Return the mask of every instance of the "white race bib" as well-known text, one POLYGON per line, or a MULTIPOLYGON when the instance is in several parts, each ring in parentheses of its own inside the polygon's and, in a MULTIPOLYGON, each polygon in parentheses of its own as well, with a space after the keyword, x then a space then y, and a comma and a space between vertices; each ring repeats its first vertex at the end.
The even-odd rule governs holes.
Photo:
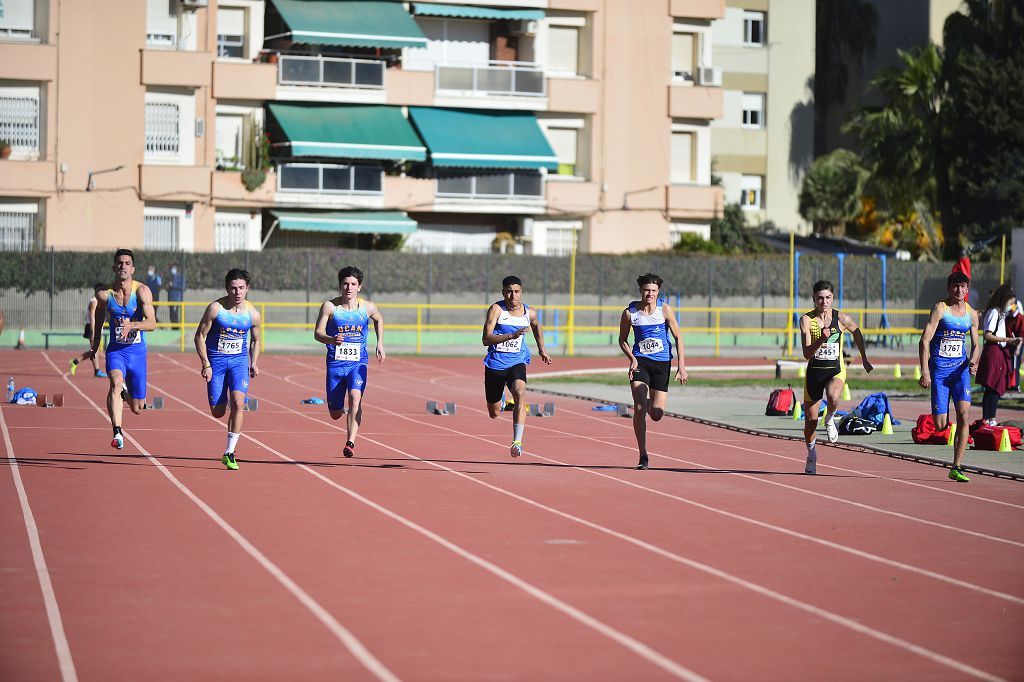
POLYGON ((334 345, 334 360, 339 361, 358 362, 361 358, 362 345, 359 343, 352 343, 345 342, 334 345))
POLYGON ((244 338, 228 338, 221 336, 218 340, 218 344, 217 349, 220 354, 231 355, 242 354, 244 338))
POLYGON ((523 338, 522 336, 517 336, 514 338, 494 345, 494 349, 496 352, 517 353, 521 351, 523 338))
POLYGON ((939 349, 939 356, 945 358, 959 358, 963 357, 964 341, 962 338, 944 338, 940 340, 939 349))
POLYGON ((124 341, 121 340, 123 331, 123 326, 117 326, 115 329, 115 340, 117 343, 130 344, 140 343, 142 339, 137 329, 129 333, 127 339, 124 341))
POLYGON ((834 360, 838 359, 840 351, 840 343, 824 343, 819 347, 814 356, 815 359, 820 360, 834 360))
POLYGON ((664 345, 661 339, 655 338, 647 338, 638 342, 638 348, 640 353, 644 355, 650 355, 658 353, 664 350, 664 345))

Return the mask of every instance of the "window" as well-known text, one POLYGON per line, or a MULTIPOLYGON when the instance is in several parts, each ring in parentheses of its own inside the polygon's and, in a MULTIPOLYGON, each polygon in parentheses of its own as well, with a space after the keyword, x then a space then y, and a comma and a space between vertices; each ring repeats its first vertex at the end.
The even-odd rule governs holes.
POLYGON ((706 241, 710 240, 710 224, 702 224, 679 222, 671 222, 669 228, 670 243, 674 246, 682 240, 683 235, 690 234, 695 235, 706 241))
POLYGON ((367 194, 379 194, 383 192, 383 170, 377 166, 288 163, 278 166, 278 187, 279 191, 367 194))
POLYGON ((160 250, 175 251, 179 249, 180 221, 179 216, 164 214, 152 214, 146 213, 144 217, 144 249, 149 250, 160 250))
POLYGON ((576 171, 578 142, 579 131, 571 128, 547 128, 545 132, 558 160, 558 175, 574 176, 576 171))
POLYGON ((764 119, 765 95, 761 93, 743 93, 742 98, 742 124, 744 128, 763 128, 765 124, 764 119))
POLYGON ((176 0, 147 0, 147 16, 146 21, 147 47, 152 47, 168 49, 174 49, 177 43, 178 31, 178 22, 176 6, 176 0))
POLYGON ((742 175, 741 178, 741 191, 740 204, 743 209, 748 210, 758 210, 762 208, 762 186, 763 180, 761 176, 742 175))
POLYGON ((40 146, 40 91, 38 87, 0 87, 0 138, 8 140, 12 148, 12 153, 24 158, 39 154, 40 146))
POLYGON ((217 212, 215 220, 215 251, 223 252, 248 250, 248 239, 251 220, 248 214, 242 213, 223 213, 217 212))
POLYGON ((146 156, 168 156, 175 157, 179 154, 181 134, 180 127, 180 109, 177 104, 168 102, 146 102, 146 156))
POLYGON ((0 202, 0 251, 28 251, 33 249, 35 245, 36 222, 39 208, 37 203, 6 203, 0 202))
POLYGON ((695 48, 698 43, 696 35, 692 33, 673 33, 672 40, 672 76, 676 79, 686 81, 695 81, 695 48))
POLYGON ((556 222, 552 221, 547 224, 546 233, 546 256, 570 256, 576 243, 578 231, 582 225, 577 221, 562 221, 556 222))
POLYGON ((245 39, 246 11, 241 8, 217 8, 217 56, 221 58, 245 58, 245 39))
POLYGON ((548 31, 548 63, 547 67, 550 72, 574 76, 578 74, 579 50, 579 28, 569 26, 549 26, 548 31))
POLYGON ((694 182, 694 134, 690 132, 673 132, 671 143, 671 181, 674 184, 694 182))
POLYGON ((744 29, 744 35, 743 42, 745 45, 758 46, 762 46, 766 44, 766 24, 765 13, 761 12, 757 12, 745 11, 743 15, 744 29))
POLYGON ((237 169, 243 167, 242 150, 242 143, 245 119, 243 115, 235 115, 217 114, 215 135, 216 143, 216 157, 218 167, 226 169, 237 169))
POLYGON ((472 174, 447 174, 437 177, 437 195, 442 197, 473 199, 540 199, 543 195, 543 180, 540 173, 527 171, 516 171, 514 172, 480 172, 472 174))
POLYGON ((405 243, 405 250, 420 253, 490 253, 497 231, 493 225, 453 225, 420 223, 417 230, 408 236, 405 243))
POLYGON ((35 14, 34 0, 0 0, 0 40, 24 40, 33 38, 35 31, 34 13, 35 14))

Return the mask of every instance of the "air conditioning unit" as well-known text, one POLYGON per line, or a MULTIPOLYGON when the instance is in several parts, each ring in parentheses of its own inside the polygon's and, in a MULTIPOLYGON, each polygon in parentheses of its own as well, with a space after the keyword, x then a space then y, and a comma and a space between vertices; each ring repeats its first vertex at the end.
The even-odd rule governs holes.
POLYGON ((539 22, 536 20, 520 20, 512 24, 511 32, 516 35, 535 36, 539 26, 539 22))
POLYGON ((720 68, 712 67, 701 67, 697 70, 698 79, 698 84, 704 86, 721 86, 722 80, 722 73, 720 68))
POLYGON ((188 10, 194 10, 200 8, 204 8, 208 6, 208 0, 180 0, 180 3, 183 9, 188 10))

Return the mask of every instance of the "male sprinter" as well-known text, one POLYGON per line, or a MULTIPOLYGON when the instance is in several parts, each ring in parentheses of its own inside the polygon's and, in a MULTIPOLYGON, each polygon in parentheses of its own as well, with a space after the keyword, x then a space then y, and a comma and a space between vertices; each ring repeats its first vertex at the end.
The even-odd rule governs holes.
POLYGON ((243 411, 250 380, 259 374, 257 363, 260 350, 261 316, 254 306, 246 300, 251 277, 245 269, 232 268, 224 277, 227 295, 209 303, 195 333, 195 347, 202 364, 201 375, 207 382, 209 404, 213 417, 222 418, 230 405, 226 448, 221 461, 230 470, 239 470, 235 453, 243 422, 243 411))
POLYGON ((843 331, 851 332, 860 353, 864 370, 869 373, 874 369, 867 358, 863 336, 856 323, 850 316, 832 308, 834 292, 833 284, 826 280, 820 280, 813 285, 814 310, 802 315, 799 321, 804 358, 808 361, 804 389, 803 406, 805 419, 804 430, 807 457, 805 467, 805 474, 816 474, 816 431, 819 413, 819 404, 824 393, 827 401, 825 424, 828 441, 833 444, 838 441, 838 429, 835 423, 835 416, 846 379, 846 368, 843 360, 841 339, 843 331))
POLYGON ((367 345, 369 320, 373 320, 374 329, 377 340, 375 352, 379 363, 385 360, 383 337, 384 325, 382 315, 374 303, 358 298, 364 276, 361 270, 351 265, 339 270, 338 278, 341 295, 322 304, 313 337, 327 346, 327 365, 326 388, 329 413, 332 419, 336 420, 346 413, 347 397, 347 439, 342 454, 350 459, 354 454, 355 442, 362 415, 361 399, 366 386, 368 358, 367 345))
MULTIPOLYGON (((98 302, 99 294, 107 287, 102 283, 96 283, 94 286, 94 295, 89 300, 87 305, 86 318, 83 338, 88 339, 91 344, 93 323, 95 315, 95 309, 98 302)), ((100 378, 106 378, 106 373, 99 368, 98 361, 94 353, 90 355, 87 350, 86 352, 70 360, 69 372, 73 377, 76 373, 77 369, 79 363, 88 357, 91 361, 93 368, 95 377, 100 378)))
POLYGON ((123 450, 124 440, 121 427, 123 407, 122 400, 128 402, 132 412, 139 414, 145 406, 147 359, 144 332, 153 331, 156 326, 152 293, 146 285, 132 279, 135 269, 133 252, 128 249, 117 249, 113 266, 114 282, 110 289, 98 293, 92 332, 91 348, 82 359, 91 359, 98 352, 104 323, 109 323, 109 337, 107 342, 105 363, 110 385, 107 400, 107 405, 114 436, 110 446, 123 450))
POLYGON ((528 345, 522 341, 527 329, 532 329, 540 357, 545 364, 551 364, 551 358, 544 349, 543 332, 535 310, 522 303, 522 282, 517 276, 507 276, 502 281, 502 300, 494 303, 488 309, 483 329, 482 344, 488 348, 484 360, 485 393, 489 416, 493 419, 498 417, 504 405, 504 387, 508 387, 514 399, 513 424, 513 440, 510 450, 511 457, 519 457, 522 453, 522 443, 527 411, 526 398, 526 366, 532 360, 528 345))
POLYGON ((936 430, 944 431, 949 423, 948 415, 949 401, 953 400, 956 413, 956 428, 953 465, 948 475, 949 479, 959 482, 970 482, 960 467, 965 453, 968 436, 968 420, 971 397, 970 392, 971 379, 977 372, 981 351, 978 334, 979 322, 977 313, 966 301, 970 280, 963 272, 954 272, 947 279, 947 298, 934 306, 921 336, 919 347, 922 375, 919 382, 922 387, 931 389, 932 412, 936 430), (969 332, 972 350, 969 360, 965 342, 969 332))
POLYGON ((620 321, 619 347, 629 360, 628 377, 634 404, 633 425, 639 452, 638 470, 648 469, 648 454, 646 448, 646 415, 656 422, 662 419, 667 401, 672 355, 672 345, 669 334, 675 339, 678 356, 675 380, 682 384, 689 380, 684 364, 684 350, 681 332, 672 310, 667 301, 659 298, 659 292, 664 280, 654 273, 645 273, 637 278, 641 300, 631 302, 623 311, 620 321), (634 342, 631 347, 627 339, 632 328, 634 342))

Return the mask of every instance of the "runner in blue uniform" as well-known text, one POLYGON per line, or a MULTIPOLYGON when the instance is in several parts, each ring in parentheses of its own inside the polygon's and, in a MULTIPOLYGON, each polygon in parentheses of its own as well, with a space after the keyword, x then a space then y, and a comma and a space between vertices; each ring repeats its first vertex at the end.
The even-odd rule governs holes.
POLYGON ((956 413, 956 429, 954 447, 954 461, 948 477, 957 482, 970 482, 960 468, 967 446, 971 379, 977 372, 981 351, 978 334, 979 321, 977 312, 966 302, 969 286, 969 278, 961 272, 954 272, 947 279, 948 297, 934 306, 922 334, 919 346, 922 375, 919 383, 923 388, 931 387, 932 412, 936 429, 942 432, 948 424, 949 401, 953 401, 956 413), (969 334, 973 350, 968 358, 966 343, 969 334))
POLYGON ((245 402, 251 379, 258 375, 257 361, 260 351, 261 317, 256 308, 246 300, 251 277, 246 270, 235 268, 228 271, 225 277, 226 296, 211 302, 206 309, 195 333, 195 347, 202 363, 201 374, 207 383, 209 405, 213 417, 222 418, 229 408, 227 443, 221 462, 230 470, 239 469, 235 454, 242 428, 245 402))
POLYGON ((92 331, 91 348, 82 359, 92 359, 98 351, 104 324, 109 324, 109 336, 106 348, 106 370, 110 385, 107 400, 107 405, 114 436, 110 446, 121 449, 125 446, 121 427, 123 408, 122 401, 128 402, 132 412, 139 414, 145 406, 147 359, 144 333, 156 329, 152 292, 146 285, 132 279, 135 269, 133 252, 128 249, 117 249, 113 266, 114 282, 109 290, 98 292, 92 331))
POLYGON ((353 457, 356 438, 362 415, 361 399, 366 387, 368 358, 367 345, 369 323, 372 319, 376 338, 376 357, 380 363, 386 359, 383 341, 384 324, 382 316, 375 303, 358 298, 364 276, 362 270, 348 265, 338 272, 340 296, 324 302, 321 306, 314 334, 315 340, 326 345, 327 374, 326 379, 327 403, 331 418, 337 420, 347 413, 347 440, 342 452, 345 457, 353 457))
POLYGON ((517 276, 507 276, 502 281, 502 300, 491 305, 488 310, 483 329, 482 342, 487 348, 484 363, 485 392, 489 416, 496 419, 504 407, 504 388, 508 388, 514 400, 513 421, 513 441, 510 447, 511 457, 519 457, 524 449, 522 443, 527 412, 526 398, 527 366, 531 360, 531 354, 524 340, 525 333, 531 329, 537 345, 539 355, 545 364, 551 364, 552 360, 544 348, 543 332, 535 310, 522 303, 522 282, 517 276))
POLYGON ((678 356, 675 378, 681 385, 689 379, 684 365, 682 336, 673 312, 666 300, 658 298, 663 281, 657 274, 647 273, 637 278, 641 299, 630 303, 623 311, 620 321, 619 347, 630 361, 628 373, 634 405, 633 425, 639 452, 638 469, 648 469, 648 457, 646 446, 646 418, 648 413, 653 421, 660 421, 663 416, 668 394, 669 378, 671 372, 672 346, 670 335, 674 338, 678 356), (628 338, 631 329, 635 342, 630 346, 628 338))

